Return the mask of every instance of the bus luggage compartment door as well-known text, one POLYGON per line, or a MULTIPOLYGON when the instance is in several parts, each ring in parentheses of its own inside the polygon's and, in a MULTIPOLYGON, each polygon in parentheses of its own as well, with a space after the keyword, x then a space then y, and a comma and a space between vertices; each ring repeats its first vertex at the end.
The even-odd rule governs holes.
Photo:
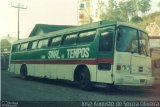
POLYGON ((99 59, 97 62, 97 82, 110 83, 114 82, 113 81, 112 74, 113 73, 112 70, 112 64, 109 62, 107 62, 111 59, 106 58, 108 59, 99 59), (102 61, 102 60, 106 60, 107 61, 102 61))

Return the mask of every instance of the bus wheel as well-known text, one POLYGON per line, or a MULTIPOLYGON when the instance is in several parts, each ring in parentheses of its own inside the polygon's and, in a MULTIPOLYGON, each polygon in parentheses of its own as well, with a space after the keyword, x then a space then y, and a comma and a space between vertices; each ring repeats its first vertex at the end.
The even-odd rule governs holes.
POLYGON ((81 89, 88 90, 91 88, 91 85, 89 72, 87 68, 83 68, 83 70, 80 74, 79 79, 79 84, 81 89))
POLYGON ((25 80, 26 78, 27 80, 27 69, 26 65, 22 65, 20 71, 20 77, 25 80))

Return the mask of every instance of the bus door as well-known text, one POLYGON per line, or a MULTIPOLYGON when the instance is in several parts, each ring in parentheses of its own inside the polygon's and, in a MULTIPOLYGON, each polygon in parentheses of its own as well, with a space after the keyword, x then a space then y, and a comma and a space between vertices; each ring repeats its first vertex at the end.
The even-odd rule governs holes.
MULTIPOLYGON (((138 34, 139 32, 139 42, 140 43, 136 42, 137 45, 138 44, 136 47, 136 48, 137 50, 139 45, 139 47, 139 51, 135 52, 133 50, 131 57, 131 73, 134 74, 147 74, 149 72, 147 68, 149 68, 151 63, 150 62, 150 57, 148 47, 148 38, 147 34, 146 34, 143 32, 139 31, 138 34)), ((133 43, 132 41, 132 47, 135 47, 134 45, 135 45, 134 41, 133 43)))
POLYGON ((113 56, 113 44, 114 28, 115 27, 111 26, 109 27, 101 28, 99 34, 100 34, 99 37, 99 47, 97 57, 97 82, 110 83, 114 82, 113 81, 112 77, 113 73, 112 75, 113 71, 112 73, 113 56))

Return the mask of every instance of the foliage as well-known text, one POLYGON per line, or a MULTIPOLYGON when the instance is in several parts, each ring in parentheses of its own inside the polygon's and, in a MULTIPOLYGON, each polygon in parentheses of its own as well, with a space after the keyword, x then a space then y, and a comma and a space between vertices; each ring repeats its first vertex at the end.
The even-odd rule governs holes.
POLYGON ((160 28, 160 10, 159 12, 155 12, 147 15, 141 18, 144 20, 140 23, 136 23, 141 27, 144 28, 149 24, 155 22, 160 28))
POLYGON ((142 21, 140 16, 138 13, 144 14, 145 16, 145 13, 149 11, 151 7, 150 2, 150 0, 129 0, 121 1, 117 3, 116 0, 108 0, 108 6, 106 5, 104 1, 101 1, 100 0, 98 8, 99 6, 100 17, 101 19, 114 20, 129 22, 132 21, 137 23, 141 21, 142 21))
MULTIPOLYGON (((158 12, 156 12, 149 14, 146 13, 151 9, 150 1, 152 0, 121 0, 120 2, 116 2, 116 0, 108 0, 108 3, 107 3, 102 0, 102 1, 99 2, 99 8, 100 18, 103 19, 110 20, 121 21, 133 23, 139 26, 140 27, 145 29, 150 23, 156 23, 160 28, 160 11, 158 12)), ((160 1, 158 5, 160 8, 160 1)))
POLYGON ((151 5, 149 4, 150 2, 150 0, 142 0, 138 2, 138 6, 140 11, 144 14, 151 9, 151 5))
POLYGON ((132 16, 131 22, 134 23, 138 23, 143 21, 143 19, 142 18, 138 16, 134 16, 133 18, 132 16))

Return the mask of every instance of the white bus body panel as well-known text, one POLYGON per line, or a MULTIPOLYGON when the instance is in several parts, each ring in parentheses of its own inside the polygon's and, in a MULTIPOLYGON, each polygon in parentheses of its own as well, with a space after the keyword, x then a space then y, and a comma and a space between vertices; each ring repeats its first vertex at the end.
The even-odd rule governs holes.
POLYGON ((9 67, 9 71, 11 72, 15 72, 15 64, 10 64, 9 67))
POLYGON ((97 65, 87 65, 88 69, 89 67, 90 77, 92 78, 90 78, 92 82, 96 82, 97 80, 97 75, 96 77, 97 73, 97 70, 96 72, 97 65))
POLYGON ((115 58, 114 75, 114 83, 117 85, 127 85, 144 86, 151 86, 153 84, 154 80, 154 79, 151 75, 151 71, 150 58, 145 56, 145 57, 141 55, 136 55, 131 53, 121 52, 116 52, 115 54, 115 58), (120 65, 121 67, 121 69, 119 70, 117 70, 117 65, 120 65))
POLYGON ((29 75, 34 76, 35 76, 35 71, 34 73, 35 69, 35 65, 33 64, 27 64, 27 70, 29 75))
POLYGON ((112 74, 112 67, 111 65, 111 70, 98 70, 98 66, 97 69, 97 82, 108 83, 113 83, 112 74))
MULTIPOLYGON (((66 65, 67 64, 44 64, 46 65, 42 64, 26 64, 27 68, 28 76, 43 77, 45 77, 51 79, 63 79, 67 80, 74 81, 74 72, 75 70, 78 65, 74 65, 70 64, 66 65)), ((96 70, 96 65, 87 65, 88 68, 90 72, 91 80, 92 81, 96 82, 97 81, 96 70)), ((20 74, 20 68, 22 64, 11 64, 12 69, 16 74, 20 74), (15 69, 14 67, 15 65, 15 69)))
POLYGON ((15 74, 20 74, 20 72, 21 64, 15 64, 15 71, 14 69, 15 74))
POLYGON ((52 79, 56 79, 57 77, 57 69, 56 65, 55 65, 47 64, 49 65, 45 65, 46 71, 45 69, 45 74, 47 78, 52 79))

